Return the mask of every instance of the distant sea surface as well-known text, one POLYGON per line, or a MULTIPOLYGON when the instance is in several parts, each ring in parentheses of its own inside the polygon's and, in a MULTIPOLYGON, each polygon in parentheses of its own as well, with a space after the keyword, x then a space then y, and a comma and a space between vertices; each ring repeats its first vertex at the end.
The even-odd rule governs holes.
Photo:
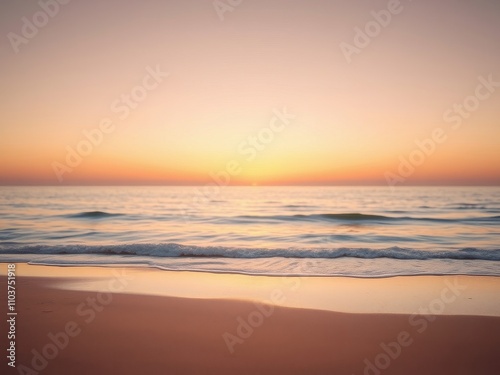
POLYGON ((388 187, 202 187, 0 187, 0 261, 58 265, 101 265, 146 266, 164 269, 268 275, 296 275, 374 277, 431 274, 500 275, 500 187, 399 187, 392 190, 388 187))

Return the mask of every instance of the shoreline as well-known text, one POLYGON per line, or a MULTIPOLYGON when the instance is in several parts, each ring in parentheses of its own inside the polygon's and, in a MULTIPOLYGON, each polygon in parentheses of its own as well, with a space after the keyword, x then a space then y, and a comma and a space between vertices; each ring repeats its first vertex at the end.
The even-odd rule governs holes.
MULTIPOLYGON (((139 373, 162 374, 256 374, 402 374, 415 375, 424 373, 491 374, 500 372, 497 349, 500 344, 500 317, 444 314, 354 313, 282 306, 286 290, 273 289, 268 278, 230 275, 212 275, 200 279, 198 275, 135 270, 129 274, 116 267, 114 275, 90 268, 57 270, 19 264, 16 268, 17 315, 16 336, 16 369, 7 366, 6 374, 30 373, 45 374, 135 374, 139 373), (205 297, 181 297, 132 292, 131 284, 138 283, 140 288, 157 284, 159 277, 178 282, 175 288, 199 289, 205 297), (214 279, 223 279, 228 289, 264 288, 273 304, 263 303, 257 298, 212 298, 206 292, 221 287, 214 279), (73 277, 62 274, 71 270, 73 277), (60 288, 72 284, 74 289, 60 288)), ((399 292, 391 298, 414 293, 418 289, 429 298, 435 298, 430 286, 437 281, 434 276, 425 283, 401 283, 401 279, 364 280, 363 284, 374 283, 386 293, 399 292), (413 285, 411 292, 406 288, 413 285)), ((338 278, 335 285, 345 288, 351 299, 364 300, 369 297, 348 278, 338 278)), ((315 298, 322 298, 332 284, 317 284, 326 280, 316 279, 312 286, 303 280, 304 295, 316 291, 315 298)), ((489 284, 490 279, 479 278, 470 284, 479 281, 480 288, 498 290, 496 283, 489 284)), ((6 276, 0 276, 0 301, 6 301, 6 276)), ((0 330, 6 332, 7 322, 2 318, 0 330)), ((1 339, 0 349, 5 350, 6 339, 1 339)), ((450 300, 451 294, 443 296, 450 300)))
MULTIPOLYGON (((276 273, 262 274, 233 271, 221 271, 198 269, 168 269, 161 266, 129 263, 120 263, 116 264, 110 263, 95 264, 91 263, 86 264, 68 263, 44 263, 38 262, 36 263, 16 260, 14 261, 0 261, 0 265, 15 263, 16 264, 24 264, 30 266, 42 267, 69 268, 123 268, 128 269, 151 270, 169 272, 205 273, 217 275, 234 275, 256 277, 288 277, 311 278, 336 278, 369 279, 383 279, 405 277, 487 277, 500 278, 500 274, 490 274, 486 273, 482 274, 450 273, 443 274, 439 273, 400 274, 376 275, 365 276, 349 275, 341 275, 335 274, 331 275, 323 274, 280 274, 276 273)), ((204 256, 200 258, 206 259, 204 256)), ((0 276, 2 274, 0 269, 0 276)))
MULTIPOLYGON (((156 296, 207 299, 221 299, 269 302, 273 293, 282 293, 284 298, 280 305, 286 307, 352 313, 389 313, 412 314, 422 308, 432 307, 432 314, 439 315, 500 316, 500 301, 497 297, 500 286, 500 278, 492 276, 452 276, 448 275, 432 276, 423 275, 413 276, 399 276, 383 278, 363 278, 328 276, 261 276, 226 273, 219 273, 184 271, 169 271, 146 267, 135 267, 53 266, 29 265, 25 263, 17 263, 17 276, 38 277, 42 280, 50 280, 50 287, 62 290, 94 292, 106 290, 108 280, 115 278, 118 273, 130 281, 121 293, 156 296), (450 290, 454 292, 447 299, 454 297, 451 303, 441 301, 443 295, 445 299, 450 290)), ((0 276, 6 274, 7 263, 0 263, 0 276)))

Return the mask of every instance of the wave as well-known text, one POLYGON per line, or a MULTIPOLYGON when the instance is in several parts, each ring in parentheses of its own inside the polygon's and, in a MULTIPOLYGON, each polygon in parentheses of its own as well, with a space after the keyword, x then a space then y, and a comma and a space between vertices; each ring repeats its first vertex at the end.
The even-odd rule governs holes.
POLYGON ((391 216, 370 214, 354 213, 342 213, 336 214, 326 213, 324 214, 306 214, 284 215, 245 215, 233 217, 233 219, 268 220, 299 221, 321 220, 326 221, 409 221, 418 221, 441 222, 457 222, 492 221, 500 221, 500 216, 471 217, 459 218, 434 218, 422 217, 400 216, 391 216))
POLYGON ((446 206, 450 208, 458 210, 483 210, 487 208, 487 206, 483 204, 475 203, 453 203, 455 204, 450 204, 446 206))
MULTIPOLYGON (((308 214, 278 215, 245 215, 225 217, 214 217, 213 221, 234 221, 245 222, 274 221, 317 221, 330 222, 334 221, 339 222, 375 222, 394 223, 410 221, 451 223, 458 222, 479 222, 500 221, 500 215, 492 216, 452 218, 436 218, 424 217, 402 216, 391 216, 376 214, 355 213, 330 213, 308 214)), ((117 217, 121 217, 126 220, 139 220, 143 219, 156 220, 174 220, 180 218, 176 215, 171 213, 167 215, 153 216, 144 216, 130 215, 119 213, 113 213, 102 211, 84 211, 84 212, 62 215, 62 217, 73 219, 83 219, 96 220, 117 217)), ((395 213, 405 213, 400 211, 395 213)))
POLYGON ((83 218, 96 219, 105 218, 109 217, 122 216, 122 214, 116 213, 110 213, 102 211, 87 211, 85 212, 81 212, 74 214, 64 215, 64 217, 71 218, 83 218))
POLYGON ((346 213, 342 214, 330 214, 308 215, 311 217, 316 217, 324 219, 337 220, 357 221, 372 220, 393 220, 397 218, 380 215, 375 215, 356 213, 346 213))
POLYGON ((384 248, 380 249, 374 248, 322 248, 318 249, 296 248, 248 248, 213 246, 190 246, 173 243, 157 244, 86 245, 60 245, 56 246, 44 245, 24 245, 23 244, 0 244, 0 254, 49 254, 53 255, 64 254, 81 254, 135 256, 168 257, 239 258, 244 259, 267 258, 321 258, 325 259, 346 258, 355 258, 368 259, 385 258, 405 260, 451 259, 460 260, 477 260, 500 261, 500 249, 465 248, 454 250, 429 250, 395 247, 384 248))

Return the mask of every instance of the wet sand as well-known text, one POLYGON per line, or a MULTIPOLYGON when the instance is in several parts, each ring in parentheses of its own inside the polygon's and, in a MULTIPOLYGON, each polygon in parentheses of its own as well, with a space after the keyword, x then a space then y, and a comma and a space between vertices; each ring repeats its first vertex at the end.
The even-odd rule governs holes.
MULTIPOLYGON (((61 278, 26 276, 16 276, 16 369, 9 367, 7 358, 3 355, 2 373, 11 374, 219 374, 454 374, 500 374, 500 316, 429 315, 350 313, 278 306, 282 296, 275 292, 276 306, 233 299, 184 298, 142 294, 116 293, 120 286, 119 280, 111 284, 108 292, 64 290, 53 287, 61 278)), ((1 312, 6 316, 6 279, 3 275, 0 279, 1 312)), ((3 353, 7 352, 7 320, 2 318, 0 348, 3 353)))

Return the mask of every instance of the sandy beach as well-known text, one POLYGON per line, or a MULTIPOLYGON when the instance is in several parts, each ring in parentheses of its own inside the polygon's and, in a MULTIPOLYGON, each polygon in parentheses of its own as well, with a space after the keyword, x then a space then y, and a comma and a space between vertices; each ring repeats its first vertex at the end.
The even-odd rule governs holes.
POLYGON ((167 1, 99 0, 0 1, 1 68, 0 159, 0 375, 500 375, 500 0, 382 1, 228 0, 167 1))
MULTIPOLYGON (((4 355, 2 367, 9 374, 137 374, 141 373, 158 374, 431 374, 495 374, 499 372, 500 316, 482 316, 434 314, 422 315, 381 313, 347 313, 306 308, 283 307, 284 296, 275 289, 270 289, 276 305, 247 300, 187 298, 135 293, 126 292, 127 277, 103 277, 110 269, 94 272, 92 277, 82 277, 83 268, 33 267, 22 265, 23 275, 16 276, 16 369, 9 367, 4 355), (106 283, 107 288, 100 291, 60 289, 61 284, 84 283, 92 278, 106 283)), ((430 309, 438 309, 440 300, 445 306, 454 295, 451 289, 431 301, 430 309)), ((499 285, 497 278, 474 277, 474 282, 482 281, 485 291, 499 285)), ((8 322, 1 320, 1 351, 6 352, 8 322)), ((163 271, 141 270, 135 277, 159 277, 163 271)), ((6 278, 2 275, 0 285, 0 300, 6 301, 6 278)), ((229 284, 236 275, 212 275, 229 284)), ((401 278, 384 279, 386 284, 400 284, 401 278)), ((249 277, 257 284, 267 278, 249 277)), ((363 299, 363 295, 352 295, 351 300, 363 299)), ((475 288, 474 297, 480 298, 480 289, 475 288)), ((349 279, 336 278, 344 281, 349 290, 349 279)), ((6 307, 4 303, 1 309, 5 316, 6 307)), ((378 280, 362 280, 367 283, 378 280)))

